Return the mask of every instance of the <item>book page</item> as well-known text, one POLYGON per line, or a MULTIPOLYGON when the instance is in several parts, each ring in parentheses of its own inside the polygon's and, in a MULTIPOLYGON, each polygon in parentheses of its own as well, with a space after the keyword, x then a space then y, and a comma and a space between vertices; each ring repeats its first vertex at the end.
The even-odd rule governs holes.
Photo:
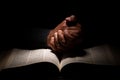
MULTIPOLYGON (((65 65, 72 63, 88 63, 92 64, 93 62, 91 55, 88 51, 87 54, 83 56, 81 56, 69 57, 65 58, 61 61, 59 69, 61 70, 65 65)), ((73 54, 75 54, 74 52, 73 54)), ((79 54, 81 54, 80 52, 79 54)), ((87 50, 86 49, 86 51, 87 51, 87 50)))
MULTIPOLYGON (((60 66, 60 70, 66 65, 72 63, 86 63, 90 64, 105 65, 118 65, 120 64, 116 64, 116 60, 117 62, 116 58, 114 58, 115 53, 112 53, 112 52, 109 45, 105 44, 103 45, 96 46, 89 48, 83 50, 87 53, 83 56, 70 57, 64 58, 61 62, 60 66)), ((79 54, 81 54, 80 52, 79 54)))
POLYGON ((12 52, 8 54, 10 54, 8 59, 7 60, 7 61, 4 68, 8 68, 17 67, 28 65, 36 63, 45 62, 49 62, 55 64, 57 66, 59 63, 59 61, 54 53, 52 53, 50 49, 43 49, 29 50, 18 49, 14 49, 10 51, 12 52))
POLYGON ((5 66, 7 62, 10 55, 9 53, 11 53, 11 51, 3 51, 1 52, 0 53, 0 72, 4 67, 5 69, 5 66))
POLYGON ((39 50, 34 50, 30 51, 30 54, 28 59, 27 64, 30 64, 42 62, 50 62, 56 65, 57 67, 59 63, 59 61, 57 57, 54 53, 52 53, 50 49, 37 49, 39 50))

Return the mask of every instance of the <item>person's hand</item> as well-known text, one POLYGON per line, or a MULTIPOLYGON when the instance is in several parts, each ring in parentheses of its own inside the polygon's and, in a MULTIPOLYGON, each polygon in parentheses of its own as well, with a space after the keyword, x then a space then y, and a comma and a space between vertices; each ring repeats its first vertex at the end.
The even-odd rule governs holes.
POLYGON ((67 51, 75 47, 76 46, 81 44, 82 40, 82 34, 81 25, 79 23, 75 23, 76 19, 74 15, 73 15, 69 17, 68 17, 64 20, 53 30, 52 29, 48 36, 47 42, 49 47, 51 47, 54 51, 58 52, 67 51))

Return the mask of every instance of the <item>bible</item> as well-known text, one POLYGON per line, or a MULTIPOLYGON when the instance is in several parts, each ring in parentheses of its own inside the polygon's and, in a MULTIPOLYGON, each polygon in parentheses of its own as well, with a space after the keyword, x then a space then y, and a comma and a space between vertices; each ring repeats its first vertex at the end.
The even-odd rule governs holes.
MULTIPOLYGON (((64 55, 60 60, 59 57, 54 53, 53 53, 51 49, 38 49, 30 50, 20 49, 14 48, 14 49, 3 52, 0 55, 0 73, 2 73, 0 76, 4 79, 6 78, 11 79, 15 78, 15 80, 22 79, 29 79, 33 78, 33 79, 37 78, 42 78, 45 80, 45 78, 49 78, 47 79, 50 80, 51 77, 52 79, 57 77, 57 79, 60 78, 60 79, 64 77, 64 78, 68 78, 68 80, 77 80, 79 77, 81 80, 81 77, 85 78, 87 74, 89 76, 95 75, 97 76, 102 74, 103 76, 107 74, 111 75, 112 74, 108 72, 111 71, 116 71, 116 74, 118 70, 119 72, 119 68, 116 69, 116 66, 120 64, 118 54, 115 52, 114 51, 112 47, 108 45, 98 45, 100 46, 96 46, 89 48, 83 50, 85 51, 84 55, 78 55, 82 53, 82 51, 76 52, 78 51, 73 52, 74 55, 69 54, 71 53, 66 53, 69 55, 64 55), (95 74, 91 74, 92 71, 95 74), (7 77, 7 76, 11 76, 12 77, 7 77), (114 65, 115 67, 113 67, 114 65)), ((114 72, 112 75, 116 75, 114 72)))
POLYGON ((91 58, 88 56, 84 57, 80 57, 76 56, 77 57, 72 57, 66 58, 68 57, 64 58, 64 56, 60 61, 57 55, 53 53, 50 49, 42 49, 30 50, 14 49, 10 51, 9 52, 10 55, 6 62, 4 66, 4 68, 11 68, 24 66, 37 63, 44 62, 51 63, 57 67, 60 72, 61 70, 65 65, 76 62, 81 62, 81 63, 83 62, 88 63, 92 63, 91 58))
POLYGON ((24 66, 37 63, 44 62, 51 63, 58 68, 59 72, 60 71, 67 65, 73 63, 79 63, 94 64, 111 65, 115 65, 115 61, 112 53, 110 50, 109 46, 107 45, 100 45, 102 46, 98 46, 90 48, 84 49, 84 55, 81 56, 82 53, 83 55, 82 51, 73 52, 72 54, 75 54, 71 56, 70 57, 70 53, 67 53, 69 56, 66 55, 62 56, 61 60, 59 60, 58 56, 54 53, 53 53, 51 49, 41 49, 27 50, 14 48, 14 49, 7 51, 9 52, 4 53, 4 55, 6 54, 8 55, 4 57, 4 60, 1 60, 0 69, 0 70, 8 68, 11 68, 24 66))

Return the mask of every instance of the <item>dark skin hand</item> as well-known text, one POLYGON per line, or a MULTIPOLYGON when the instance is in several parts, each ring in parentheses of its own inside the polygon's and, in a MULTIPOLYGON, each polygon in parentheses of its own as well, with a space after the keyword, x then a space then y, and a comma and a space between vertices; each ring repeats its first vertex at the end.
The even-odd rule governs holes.
POLYGON ((76 19, 74 15, 69 16, 71 17, 64 18, 66 19, 62 21, 55 29, 51 30, 47 38, 47 43, 50 48, 52 48, 53 51, 58 52, 64 52, 69 50, 75 47, 76 46, 81 44, 83 39, 82 38, 82 34, 81 25, 78 23, 77 23, 73 25, 68 25, 68 23, 71 23, 76 21, 76 19))

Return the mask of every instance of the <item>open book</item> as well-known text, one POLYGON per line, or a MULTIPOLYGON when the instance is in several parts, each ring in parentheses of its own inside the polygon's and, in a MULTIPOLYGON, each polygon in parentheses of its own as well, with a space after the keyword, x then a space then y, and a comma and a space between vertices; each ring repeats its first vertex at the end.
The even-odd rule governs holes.
MULTIPOLYGON (((46 62, 51 63, 57 67, 60 72, 66 65, 73 63, 84 63, 89 64, 110 65, 115 65, 117 64, 111 51, 110 52, 110 47, 107 45, 102 45, 100 46, 93 47, 91 48, 85 49, 83 50, 87 53, 86 54, 82 56, 77 55, 71 56, 73 57, 69 56, 65 57, 61 59, 61 61, 57 58, 59 57, 55 55, 57 54, 55 54, 49 49, 42 49, 30 50, 16 49, 16 48, 9 51, 8 52, 5 58, 4 56, 4 59, 6 60, 1 60, 4 62, 0 63, 0 68, 2 69, 11 68, 24 66, 36 63, 46 62)), ((81 54, 79 51, 77 54, 81 54)), ((76 52, 75 52, 72 54, 76 54, 76 52)))
POLYGON ((91 58, 89 56, 83 57, 85 58, 81 57, 76 57, 72 58, 74 57, 65 58, 60 61, 58 58, 59 57, 55 55, 57 54, 55 54, 49 49, 43 49, 29 50, 16 49, 12 49, 14 50, 9 51, 9 57, 4 67, 5 68, 10 68, 23 66, 32 64, 37 63, 44 62, 48 62, 54 64, 57 68, 58 66, 58 68, 60 72, 61 70, 65 65, 76 62, 79 62, 92 63, 91 58))

